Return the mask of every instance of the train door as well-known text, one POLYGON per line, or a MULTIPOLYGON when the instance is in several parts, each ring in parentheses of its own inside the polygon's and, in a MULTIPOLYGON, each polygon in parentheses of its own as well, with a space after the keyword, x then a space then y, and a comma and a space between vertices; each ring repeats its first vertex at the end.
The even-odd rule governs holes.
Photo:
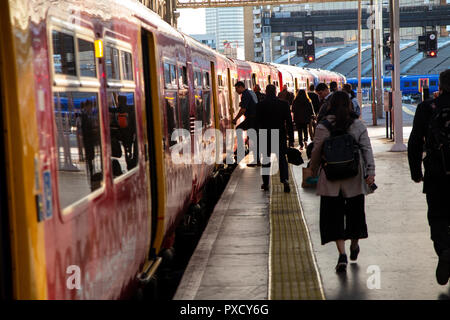
MULTIPOLYGON (((6 153, 3 134, 4 130, 4 121, 3 116, 5 113, 3 109, 3 92, 5 92, 2 84, 2 80, 0 77, 0 131, 2 134, 0 138, 0 300, 11 299, 12 297, 12 285, 11 281, 12 277, 11 270, 11 257, 9 233, 9 213, 7 204, 6 171, 6 165, 5 161, 6 153)), ((0 72, 3 72, 3 63, 1 55, 0 58, 0 72)))
POLYGON ((146 151, 147 169, 149 171, 150 181, 151 205, 151 255, 157 254, 162 243, 163 237, 164 205, 165 201, 164 196, 164 179, 162 142, 163 140, 158 97, 157 66, 155 40, 152 33, 142 29, 142 46, 143 68, 145 95, 146 132, 147 140, 145 144, 146 151))
POLYGON ((424 87, 429 88, 429 78, 419 78, 418 86, 419 84, 418 90, 421 94, 422 92, 424 87))

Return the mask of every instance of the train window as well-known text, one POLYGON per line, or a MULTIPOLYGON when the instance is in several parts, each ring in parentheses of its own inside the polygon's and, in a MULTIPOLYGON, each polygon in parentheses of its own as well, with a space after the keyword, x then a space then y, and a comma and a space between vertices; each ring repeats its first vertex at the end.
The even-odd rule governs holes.
POLYGON ((138 160, 138 149, 136 125, 135 103, 134 98, 134 93, 130 92, 109 92, 107 98, 109 113, 109 118, 111 145, 112 169, 114 178, 126 173, 137 166, 138 160))
POLYGON ((105 53, 105 59, 107 78, 110 79, 120 80, 119 65, 119 50, 111 47, 110 46, 106 46, 105 53))
POLYGON ((123 80, 126 80, 133 81, 133 77, 132 58, 131 53, 123 51, 121 51, 121 58, 122 66, 123 80))
POLYGON ((168 130, 168 134, 169 146, 172 146, 177 143, 176 141, 172 141, 171 138, 173 131, 178 128, 177 127, 178 117, 176 111, 176 106, 177 102, 176 97, 167 97, 165 98, 166 102, 166 113, 168 130))
POLYGON ((437 84, 438 83, 434 80, 431 80, 430 82, 430 86, 436 86, 437 84))
POLYGON ((90 92, 54 92, 54 110, 57 134, 58 187, 59 200, 62 209, 68 207, 102 186, 103 180, 102 150, 98 98, 98 94, 90 92))
POLYGON ((196 95, 195 96, 195 109, 196 121, 202 121, 202 125, 203 123, 203 101, 202 96, 196 95))
POLYGON ((210 87, 210 83, 209 72, 204 72, 204 85, 207 89, 208 88, 210 87))
POLYGON ((195 87, 202 87, 203 85, 202 76, 201 72, 197 71, 195 71, 194 74, 194 83, 195 87))
POLYGON ((218 85, 219 87, 223 87, 223 82, 222 75, 218 75, 218 85))
POLYGON ((171 84, 175 86, 177 85, 177 81, 175 80, 177 80, 176 67, 175 65, 170 64, 170 70, 171 84))
POLYGON ((168 63, 164 63, 164 77, 165 83, 166 85, 171 84, 170 66, 168 63))
POLYGON ((53 30, 52 32, 53 52, 53 59, 54 71, 56 74, 60 74, 76 76, 77 75, 76 70, 75 50, 74 41, 74 36, 57 31, 53 30))
POLYGON ((184 85, 184 86, 188 86, 187 75, 187 70, 185 66, 180 66, 179 69, 179 75, 178 73, 179 79, 179 83, 180 87, 184 85))
POLYGON ((78 51, 79 55, 80 73, 81 76, 90 77, 97 77, 96 66, 95 53, 94 49, 94 45, 92 42, 86 41, 82 39, 78 39, 78 51))
POLYGON ((417 81, 412 81, 412 85, 410 86, 414 87, 417 87, 417 81))
POLYGON ((204 91, 203 96, 203 106, 204 110, 203 110, 205 117, 205 124, 204 122, 205 127, 210 127, 212 123, 211 116, 211 102, 210 91, 204 91))
POLYGON ((410 83, 406 81, 404 83, 404 87, 409 87, 410 85, 410 83))

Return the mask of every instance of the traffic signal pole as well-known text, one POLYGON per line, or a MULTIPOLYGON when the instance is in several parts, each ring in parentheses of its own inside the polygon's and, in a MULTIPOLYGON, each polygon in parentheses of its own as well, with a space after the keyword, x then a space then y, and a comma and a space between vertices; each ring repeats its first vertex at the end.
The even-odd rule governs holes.
POLYGON ((399 45, 400 41, 399 32, 399 0, 389 0, 390 12, 390 23, 391 45, 392 60, 394 67, 392 71, 392 93, 393 97, 394 123, 394 144, 390 151, 397 152, 407 151, 407 147, 403 142, 403 138, 402 95, 400 89, 400 54, 399 45))

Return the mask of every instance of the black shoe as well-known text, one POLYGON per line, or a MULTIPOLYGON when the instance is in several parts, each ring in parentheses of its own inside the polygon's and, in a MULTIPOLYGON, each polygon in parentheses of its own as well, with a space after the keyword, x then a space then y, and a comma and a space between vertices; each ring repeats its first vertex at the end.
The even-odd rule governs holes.
POLYGON ((251 163, 246 165, 248 166, 246 167, 256 167, 257 165, 258 164, 251 163))
POLYGON ((346 254, 340 254, 339 257, 338 262, 336 266, 336 272, 345 272, 347 267, 347 263, 348 263, 346 254))
POLYGON ((445 285, 447 284, 450 277, 450 250, 445 250, 445 251, 441 253, 436 271, 436 276, 437 282, 441 285, 445 285))
POLYGON ((289 182, 284 182, 284 191, 285 193, 289 193, 290 191, 290 187, 289 182))
POLYGON ((268 191, 269 190, 269 186, 265 184, 262 184, 261 186, 261 190, 268 191))
POLYGON ((352 261, 356 261, 359 253, 360 252, 360 248, 359 245, 355 248, 357 249, 352 249, 352 247, 350 247, 350 260, 352 261))

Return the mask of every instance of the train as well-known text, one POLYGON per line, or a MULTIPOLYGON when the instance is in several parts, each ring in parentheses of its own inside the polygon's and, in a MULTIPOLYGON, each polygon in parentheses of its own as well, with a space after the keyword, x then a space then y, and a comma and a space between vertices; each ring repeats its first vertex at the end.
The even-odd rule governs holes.
MULTIPOLYGON (((439 74, 433 74, 431 75, 404 75, 400 77, 400 89, 403 95, 416 96, 421 95, 424 87, 428 87, 430 93, 438 91, 439 79, 439 74)), ((362 91, 367 92, 371 90, 372 82, 372 77, 361 77, 361 83, 362 91)), ((385 76, 383 79, 383 85, 386 90, 390 90, 392 86, 391 85, 391 77, 385 76)), ((348 83, 352 84, 353 88, 356 88, 358 84, 358 78, 347 78, 348 83)))
MULTIPOLYGON (((178 226, 191 223, 186 217, 200 204, 207 184, 230 167, 225 163, 174 163, 171 152, 178 141, 171 136, 175 129, 182 128, 192 137, 199 136, 200 153, 219 143, 218 136, 204 136, 207 130, 213 128, 224 137, 239 109, 239 97, 233 88, 236 81, 244 81, 247 86, 274 84, 279 91, 285 84, 292 90, 306 89, 311 83, 337 81, 340 87, 346 80, 340 73, 230 59, 178 31, 136 0, 6 0, 0 2, 0 110, 2 139, 0 145, 0 299, 127 299, 135 297, 154 277, 165 257, 164 252, 173 247, 178 226)), ((225 159, 225 151, 216 157, 225 159)))

